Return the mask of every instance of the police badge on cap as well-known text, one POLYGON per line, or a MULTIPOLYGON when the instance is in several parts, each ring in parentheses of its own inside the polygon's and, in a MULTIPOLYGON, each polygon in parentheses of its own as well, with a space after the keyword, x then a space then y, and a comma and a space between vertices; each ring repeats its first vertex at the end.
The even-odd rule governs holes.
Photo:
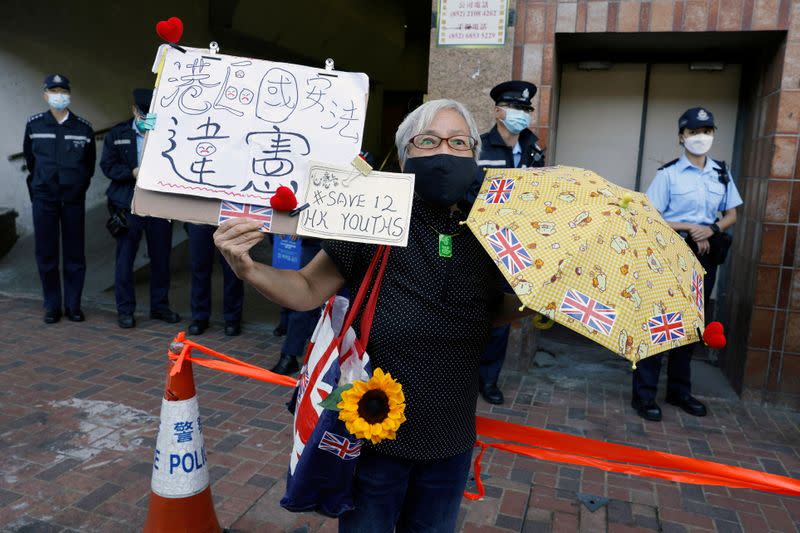
POLYGON ((537 87, 532 83, 519 80, 512 80, 496 85, 490 92, 490 97, 494 100, 496 104, 504 103, 526 108, 534 109, 530 100, 536 95, 537 87))
POLYGON ((708 127, 711 128, 716 128, 714 122, 714 118, 712 113, 706 109, 701 107, 690 108, 679 117, 679 131, 683 129, 695 129, 708 127))
POLYGON ((67 77, 59 74, 51 74, 44 79, 43 85, 43 89, 46 90, 58 87, 63 88, 69 91, 71 86, 67 77))

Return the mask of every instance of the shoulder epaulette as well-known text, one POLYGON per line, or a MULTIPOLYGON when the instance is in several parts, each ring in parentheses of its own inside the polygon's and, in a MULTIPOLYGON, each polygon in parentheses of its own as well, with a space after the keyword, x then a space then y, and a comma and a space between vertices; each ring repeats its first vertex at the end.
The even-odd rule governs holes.
POLYGON ((679 158, 677 158, 663 165, 656 170, 662 170, 674 165, 675 164, 679 161, 679 158))
POLYGON ((92 126, 92 124, 87 120, 81 117, 82 116, 75 115, 76 119, 85 124, 91 128, 92 126))
POLYGON ((29 117, 28 122, 31 122, 40 118, 44 115, 44 112, 42 112, 29 117))

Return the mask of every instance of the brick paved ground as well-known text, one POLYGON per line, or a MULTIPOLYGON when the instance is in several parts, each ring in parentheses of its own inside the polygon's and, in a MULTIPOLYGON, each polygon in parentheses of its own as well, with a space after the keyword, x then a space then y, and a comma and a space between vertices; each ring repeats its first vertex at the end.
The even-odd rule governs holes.
MULTIPOLYGON (((146 512, 152 457, 165 369, 164 350, 178 328, 143 319, 135 330, 118 330, 112 313, 89 309, 87 323, 43 325, 39 302, 0 296, 0 525, 4 531, 139 531, 146 512)), ((629 379, 624 363, 582 343, 577 345, 553 332, 541 342, 557 354, 555 366, 518 372, 512 360, 503 376, 507 405, 491 408, 480 400, 479 411, 489 416, 613 442, 621 442, 800 478, 800 414, 706 396, 712 414, 704 419, 693 418, 664 405, 664 422, 644 424, 628 406, 629 379)), ((500 452, 488 452, 485 461, 487 496, 483 501, 463 503, 460 526, 464 532, 631 531, 696 532, 800 531, 800 499, 751 491, 677 484, 531 460, 500 452), (608 498, 608 504, 593 513, 578 502, 577 492, 608 498)), ((277 504, 282 492, 290 440, 290 417, 283 407, 287 389, 196 368, 216 511, 223 525, 239 531, 335 531, 335 522, 312 514, 295 515, 281 510, 277 504)), ((237 338, 224 338, 217 327, 202 338, 208 345, 266 367, 277 359, 277 345, 265 324, 237 338)))

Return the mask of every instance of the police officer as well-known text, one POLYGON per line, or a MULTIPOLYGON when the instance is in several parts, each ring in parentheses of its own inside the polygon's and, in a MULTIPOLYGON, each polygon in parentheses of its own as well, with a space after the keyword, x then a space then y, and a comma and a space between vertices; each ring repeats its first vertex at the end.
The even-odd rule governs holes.
POLYGON ((131 212, 131 202, 142 156, 145 134, 149 126, 146 117, 150 107, 153 91, 149 89, 135 89, 133 93, 132 118, 114 126, 105 137, 100 167, 111 182, 106 192, 112 220, 119 226, 112 231, 117 241, 115 271, 115 293, 118 316, 117 322, 120 328, 135 328, 135 285, 133 275, 133 266, 143 232, 146 238, 150 261, 150 317, 170 323, 180 322, 180 315, 169 308, 168 294, 170 283, 170 256, 172 245, 172 222, 164 219, 136 215, 131 212))
POLYGON ((63 296, 64 312, 70 321, 80 322, 86 319, 81 309, 81 298, 86 272, 84 229, 85 219, 85 194, 94 171, 96 152, 93 129, 89 122, 69 110, 71 93, 69 80, 62 74, 51 74, 45 78, 43 96, 49 107, 48 111, 30 117, 25 130, 23 149, 29 173, 28 184, 32 205, 35 240, 35 254, 44 296, 44 322, 50 324, 58 322, 62 315, 62 294, 59 267, 59 244, 62 249, 63 271, 63 296))
MULTIPOLYGON (((679 118, 678 139, 684 150, 684 154, 659 169, 646 194, 671 227, 686 239, 706 273, 704 279, 705 311, 708 318, 708 302, 715 283, 719 258, 720 235, 736 223, 736 207, 743 203, 724 162, 716 161, 707 156, 713 142, 716 129, 713 114, 705 108, 696 107, 688 110, 679 118), (722 213, 722 218, 718 220, 718 213, 722 213)), ((695 416, 706 416, 706 406, 691 395, 691 378, 690 367, 693 344, 668 351, 668 379, 666 401, 695 416)), ((662 416, 661 409, 655 402, 662 355, 655 355, 639 362, 632 378, 632 407, 646 420, 659 421, 662 416)))
MULTIPOLYGON (((477 192, 483 179, 485 170, 493 168, 519 168, 544 166, 544 152, 538 143, 538 138, 529 128, 531 115, 534 110, 531 100, 537 92, 537 87, 531 82, 512 80, 497 85, 489 92, 495 103, 494 112, 496 124, 490 131, 481 135, 481 149, 478 162, 481 172, 473 191, 477 192)), ((493 328, 486 350, 481 357, 480 372, 480 389, 483 397, 488 403, 501 404, 505 401, 503 395, 497 384, 507 349, 510 325, 493 328)))
POLYGON ((228 264, 217 250, 212 237, 217 227, 207 225, 187 224, 187 230, 189 239, 191 270, 191 301, 192 321, 188 329, 190 335, 201 335, 209 326, 211 307, 211 280, 214 258, 218 256, 223 272, 223 316, 225 323, 224 333, 228 336, 238 336, 241 332, 241 323, 244 289, 243 282, 237 277, 228 264))

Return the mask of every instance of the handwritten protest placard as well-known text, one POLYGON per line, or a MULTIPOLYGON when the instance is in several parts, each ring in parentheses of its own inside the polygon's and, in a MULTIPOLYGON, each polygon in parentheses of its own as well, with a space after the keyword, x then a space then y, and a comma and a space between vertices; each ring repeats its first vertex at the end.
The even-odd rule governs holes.
POLYGON ((407 246, 414 186, 414 175, 382 172, 372 172, 365 176, 359 173, 353 168, 336 167, 314 162, 311 166, 306 201, 310 206, 301 213, 297 233, 304 236, 398 246, 407 246))
POLYGON ((365 74, 344 72, 217 54, 188 47, 186 53, 165 46, 157 63, 162 66, 150 111, 157 116, 155 129, 148 133, 137 185, 148 190, 214 198, 248 204, 265 205, 280 185, 303 194, 311 159, 333 164, 346 164, 357 155, 361 146, 368 93, 368 79, 365 74))

